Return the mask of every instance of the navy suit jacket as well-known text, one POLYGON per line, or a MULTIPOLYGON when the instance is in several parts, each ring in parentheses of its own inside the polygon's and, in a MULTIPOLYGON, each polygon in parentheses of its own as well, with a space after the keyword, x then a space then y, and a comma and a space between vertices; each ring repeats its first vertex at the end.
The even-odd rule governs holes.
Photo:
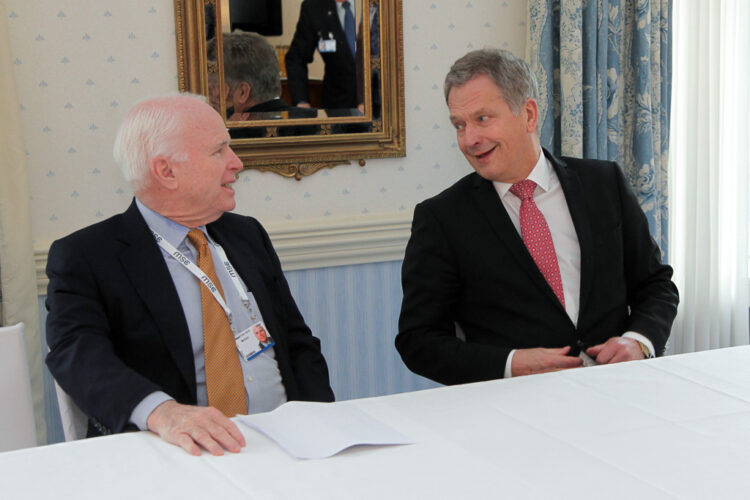
POLYGON ((438 195, 416 206, 402 270, 403 298, 396 346, 408 368, 417 373, 447 385, 502 378, 508 353, 514 348, 591 346, 631 330, 649 337, 659 355, 663 352, 677 308, 678 292, 671 280, 672 268, 661 264, 661 252, 650 235, 647 220, 618 165, 612 162, 567 158, 557 159, 545 151, 560 181, 577 235, 581 250, 580 303, 577 327, 572 321, 535 264, 490 181, 472 173, 438 195), (465 333, 465 342, 456 337, 456 322, 465 333))
MULTIPOLYGON (((164 391, 181 404, 196 404, 196 382, 192 348, 187 324, 177 292, 161 252, 134 201, 126 212, 78 231, 53 243, 50 248, 47 266, 48 284, 46 336, 50 351, 45 361, 55 379, 89 417, 89 435, 109 434, 132 428, 128 420, 135 406, 146 396, 155 391, 164 391)), ((294 301, 267 233, 256 219, 226 212, 216 221, 207 225, 208 232, 224 249, 239 275, 254 294, 267 326, 274 336, 276 358, 289 400, 331 401, 335 398, 330 387, 327 365, 321 353, 319 340, 312 335, 294 301)))
POLYGON ((355 57, 351 52, 338 16, 335 0, 304 0, 301 6, 299 18, 294 36, 289 50, 285 56, 288 84, 294 106, 301 101, 309 102, 308 65, 312 60, 320 38, 328 39, 330 33, 336 41, 336 52, 320 53, 325 65, 322 93, 322 108, 355 108, 359 103, 357 92, 357 67, 355 57))

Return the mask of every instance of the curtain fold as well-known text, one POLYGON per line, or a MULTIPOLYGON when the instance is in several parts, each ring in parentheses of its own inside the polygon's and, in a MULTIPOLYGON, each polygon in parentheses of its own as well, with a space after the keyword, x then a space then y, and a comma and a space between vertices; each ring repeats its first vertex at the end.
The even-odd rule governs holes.
POLYGON ((33 252, 29 198, 29 190, 16 89, 14 81, 5 3, 0 0, 0 118, 0 189, 0 287, 2 291, 2 318, 6 325, 25 322, 26 348, 29 362, 38 444, 46 444, 46 430, 44 400, 43 373, 35 265, 33 252))
POLYGON ((673 127, 672 157, 670 162, 671 204, 671 252, 676 281, 682 297, 671 340, 671 350, 677 353, 748 344, 748 228, 750 213, 748 202, 750 159, 750 34, 746 25, 750 17, 750 0, 716 0, 709 2, 675 0, 673 127))
POLYGON ((613 160, 619 163, 635 191, 648 219, 652 235, 666 256, 668 237, 667 213, 668 197, 667 159, 669 146, 669 109, 671 78, 671 0, 528 0, 527 58, 540 83, 540 136, 542 145, 560 155, 613 160))

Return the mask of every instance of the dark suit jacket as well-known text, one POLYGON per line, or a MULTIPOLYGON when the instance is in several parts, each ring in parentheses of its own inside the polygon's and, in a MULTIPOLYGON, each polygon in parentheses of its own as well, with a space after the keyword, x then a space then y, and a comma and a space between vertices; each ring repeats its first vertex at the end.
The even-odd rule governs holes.
MULTIPOLYGON (((134 201, 126 212, 78 231, 53 243, 48 255, 47 340, 50 350, 45 361, 55 379, 89 417, 89 436, 126 430, 132 410, 148 394, 161 389, 182 404, 196 404, 196 383, 192 349, 187 325, 178 295, 161 252, 134 201)), ((260 224, 253 218, 227 213, 207 227, 209 234, 223 247, 238 273, 253 293, 269 330, 274 332, 276 358, 289 400, 333 401, 334 397, 329 382, 327 365, 321 353, 319 340, 311 335, 293 299, 268 236, 260 224)))
MULTIPOLYGON (((318 114, 317 109, 295 107, 288 104, 281 98, 276 98, 253 106, 246 111, 249 115, 246 120, 270 120, 316 118, 318 114), (288 116, 284 117, 283 112, 288 112, 288 116)), ((320 133, 320 127, 316 125, 284 125, 278 127, 276 132, 277 136, 288 136, 311 135, 320 133)), ((266 127, 229 127, 230 136, 234 139, 241 138, 255 138, 266 137, 266 127)), ((285 121, 282 123, 289 123, 285 121)))
POLYGON ((301 5, 300 14, 295 33, 290 48, 285 57, 288 84, 294 106, 301 101, 309 102, 308 81, 308 64, 312 62, 314 53, 321 37, 328 39, 330 33, 336 41, 336 52, 321 54, 325 66, 322 93, 322 107, 327 108, 354 108, 359 104, 357 96, 357 73, 355 57, 351 52, 338 16, 334 0, 304 0, 301 5))
POLYGON ((650 338, 658 354, 663 352, 676 311, 679 296, 671 279, 672 269, 660 263, 660 251, 650 235, 647 221, 618 166, 612 162, 553 157, 546 152, 559 178, 579 240, 581 255, 581 285, 578 323, 575 327, 532 259, 490 181, 472 173, 438 195, 419 204, 415 210, 410 241, 407 246, 402 272, 404 294, 396 346, 407 366, 416 373, 445 384, 466 383, 503 377, 506 358, 513 348, 576 346, 579 341, 585 346, 592 346, 631 329, 650 338), (465 334, 465 343, 456 337, 454 323, 459 323, 465 334))
POLYGON ((269 113, 288 111, 289 113, 289 119, 302 118, 316 118, 318 114, 317 110, 308 108, 303 108, 291 106, 279 97, 256 105, 246 110, 250 113, 269 113))

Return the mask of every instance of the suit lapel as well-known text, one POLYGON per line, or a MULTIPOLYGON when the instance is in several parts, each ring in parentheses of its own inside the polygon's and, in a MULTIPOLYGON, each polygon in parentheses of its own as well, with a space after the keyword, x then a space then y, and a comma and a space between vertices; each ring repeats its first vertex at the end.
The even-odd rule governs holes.
POLYGON ((579 243, 581 259, 580 282, 579 311, 579 319, 585 306, 588 295, 591 289, 593 276, 593 243, 590 218, 585 208, 584 202, 585 198, 582 186, 577 172, 571 168, 564 162, 558 159, 545 150, 545 154, 550 161, 559 179, 576 232, 579 243))
POLYGON ((528 251, 521 237, 513 224, 492 183, 482 178, 475 173, 474 194, 471 198, 477 203, 487 222, 501 243, 514 258, 519 266, 525 273, 530 281, 553 302, 562 309, 561 304, 539 270, 528 251))
POLYGON ((192 393, 196 393, 195 371, 188 327, 181 304, 172 279, 161 253, 148 227, 134 202, 123 215, 123 230, 120 237, 127 246, 121 253, 119 257, 124 270, 148 310, 161 333, 166 346, 192 393))

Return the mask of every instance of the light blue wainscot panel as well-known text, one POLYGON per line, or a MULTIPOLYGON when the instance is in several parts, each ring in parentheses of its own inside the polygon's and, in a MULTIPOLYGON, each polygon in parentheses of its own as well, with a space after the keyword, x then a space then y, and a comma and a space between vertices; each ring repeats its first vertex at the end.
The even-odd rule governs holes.
POLYGON ((398 330, 397 326, 402 296, 400 280, 401 261, 293 271, 285 273, 294 297, 307 323, 317 337, 321 339, 323 351, 329 366, 331 381, 337 400, 360 398, 431 388, 439 385, 412 373, 405 367, 394 347, 394 338, 398 330))

